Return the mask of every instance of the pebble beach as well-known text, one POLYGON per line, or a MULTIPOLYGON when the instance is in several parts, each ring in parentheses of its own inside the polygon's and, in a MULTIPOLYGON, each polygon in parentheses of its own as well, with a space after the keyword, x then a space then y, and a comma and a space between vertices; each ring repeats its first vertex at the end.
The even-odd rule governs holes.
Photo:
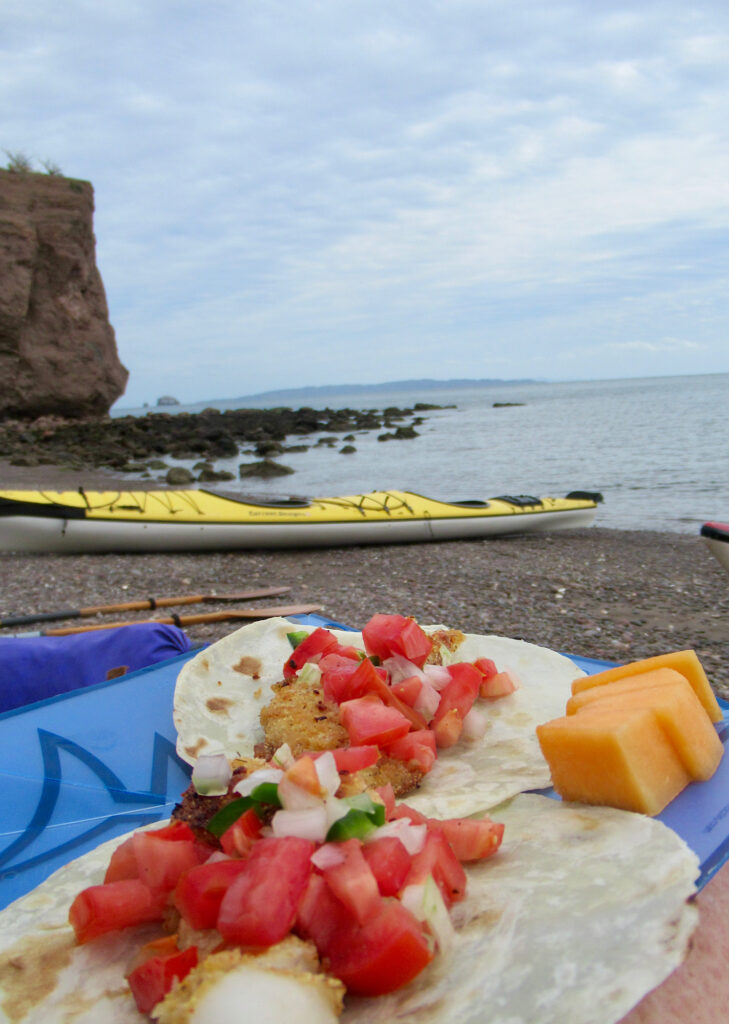
MULTIPOLYGON (((729 578, 697 535, 601 528, 599 514, 594 527, 545 535, 407 545, 209 553, 68 555, 0 554, 0 617, 184 594, 222 594, 266 586, 289 586, 290 593, 264 603, 316 604, 326 617, 359 628, 374 612, 397 612, 415 616, 421 623, 441 623, 475 633, 495 633, 584 657, 623 662, 690 647, 696 650, 718 695, 729 698, 729 578)), ((127 488, 130 483, 97 471, 80 472, 50 467, 19 467, 0 462, 0 480, 4 488, 26 489, 127 488)), ((194 644, 212 643, 240 627, 231 620, 183 627, 194 644)), ((180 615, 227 610, 245 605, 210 602, 178 609, 180 615)), ((161 613, 125 613, 124 621, 143 621, 161 613)), ((83 623, 97 625, 112 618, 98 616, 83 623)), ((78 625, 78 619, 52 625, 78 625)))

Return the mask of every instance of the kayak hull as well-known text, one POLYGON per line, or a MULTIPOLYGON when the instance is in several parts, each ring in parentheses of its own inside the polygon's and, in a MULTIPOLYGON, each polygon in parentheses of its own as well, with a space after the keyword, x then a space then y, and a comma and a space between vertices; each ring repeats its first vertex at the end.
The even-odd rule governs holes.
POLYGON ((729 524, 725 523, 709 522, 702 525, 700 533, 703 539, 711 552, 724 569, 729 573, 729 524))
POLYGON ((267 548, 334 547, 366 544, 412 543, 460 539, 476 539, 516 533, 539 533, 591 525, 598 506, 592 499, 528 498, 501 498, 478 502, 446 503, 405 492, 375 492, 365 495, 276 504, 246 502, 202 491, 98 493, 0 492, 0 550, 33 552, 186 551, 267 548))

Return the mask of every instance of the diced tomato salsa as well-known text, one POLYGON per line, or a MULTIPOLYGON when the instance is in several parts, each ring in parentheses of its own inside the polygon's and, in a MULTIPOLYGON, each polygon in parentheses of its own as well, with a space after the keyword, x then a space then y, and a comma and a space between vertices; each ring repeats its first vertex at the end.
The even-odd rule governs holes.
POLYGON ((508 671, 499 671, 491 659, 480 657, 471 663, 457 662, 441 669, 441 678, 427 677, 424 668, 434 643, 413 619, 400 615, 376 614, 362 630, 364 652, 340 644, 334 634, 322 627, 313 630, 298 644, 284 666, 284 676, 291 680, 309 660, 318 665, 325 697, 339 705, 341 722, 347 730, 351 748, 368 746, 400 760, 424 774, 431 770, 439 750, 451 748, 460 742, 465 720, 477 699, 489 701, 510 695, 518 686, 515 677, 508 671))
MULTIPOLYGON (((464 898, 467 878, 461 863, 489 857, 499 848, 504 827, 487 819, 429 819, 405 804, 396 805, 387 786, 383 792, 387 821, 425 828, 419 849, 411 851, 393 834, 319 844, 303 838, 267 836, 260 828, 250 836, 251 845, 243 855, 228 856, 211 848, 207 861, 189 866, 163 856, 171 847, 190 842, 182 837, 170 844, 164 830, 136 832, 131 846, 161 856, 161 870, 152 873, 157 888, 153 889, 140 878, 115 880, 83 890, 74 900, 69 917, 80 944, 112 931, 151 921, 161 921, 172 905, 191 928, 198 931, 217 929, 224 944, 250 950, 273 946, 292 932, 313 941, 329 972, 341 980, 352 994, 372 996, 404 986, 428 964, 434 955, 434 940, 427 923, 417 920, 397 899, 406 887, 425 883, 429 876, 435 881, 446 907, 464 898), (173 866, 180 868, 171 890, 173 866)), ((186 975, 198 962, 195 946, 179 951, 173 935, 144 946, 130 969, 128 980, 140 1011, 148 1014, 176 981, 186 975)), ((121 845, 128 851, 130 840, 121 845)))

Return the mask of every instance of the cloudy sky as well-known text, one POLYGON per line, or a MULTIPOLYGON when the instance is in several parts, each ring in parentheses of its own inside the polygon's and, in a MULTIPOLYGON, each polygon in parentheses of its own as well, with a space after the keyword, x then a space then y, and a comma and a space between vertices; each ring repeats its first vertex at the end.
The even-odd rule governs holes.
POLYGON ((0 149, 57 165, 68 176, 90 180, 95 188, 97 253, 121 359, 131 372, 123 406, 135 406, 169 392, 185 402, 315 384, 370 383, 420 377, 588 379, 729 371, 729 5, 721 0, 213 0, 2 0, 0 7, 0 149))

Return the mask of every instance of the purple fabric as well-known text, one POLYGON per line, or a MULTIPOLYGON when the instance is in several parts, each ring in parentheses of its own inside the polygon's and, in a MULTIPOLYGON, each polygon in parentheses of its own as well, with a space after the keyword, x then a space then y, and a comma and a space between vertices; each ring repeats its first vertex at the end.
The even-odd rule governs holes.
POLYGON ((64 693, 101 682, 116 675, 137 670, 186 652, 193 646, 182 629, 172 625, 152 623, 139 624, 56 637, 0 637, 0 712, 36 702, 64 693))

